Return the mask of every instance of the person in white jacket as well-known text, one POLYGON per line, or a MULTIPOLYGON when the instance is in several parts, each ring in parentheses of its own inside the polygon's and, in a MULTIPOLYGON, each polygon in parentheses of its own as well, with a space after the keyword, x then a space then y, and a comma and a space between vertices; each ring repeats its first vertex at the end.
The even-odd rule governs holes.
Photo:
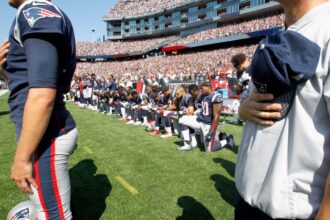
POLYGON ((330 205, 329 183, 328 179, 330 166, 330 27, 327 23, 330 19, 330 3, 326 0, 277 0, 284 7, 286 30, 279 35, 286 35, 275 47, 269 38, 261 43, 251 63, 252 81, 250 85, 248 96, 242 102, 239 111, 240 118, 246 122, 241 141, 235 173, 236 185, 240 198, 235 210, 235 219, 315 219, 322 220, 329 219, 330 205), (300 39, 305 39, 307 43, 298 45, 295 41, 295 35, 300 39), (278 94, 286 85, 290 89, 283 96, 278 94), (269 68, 267 77, 258 72, 269 68), (273 77, 269 84, 263 80, 268 77, 273 77), (260 59, 266 59, 265 65, 257 66, 261 63, 260 59), (290 84, 284 84, 276 83, 280 79, 290 84), (285 72, 289 77, 281 77, 285 72), (283 51, 289 51, 289 54, 282 54, 283 51), (288 47, 282 47, 284 43, 288 47), (286 55, 288 59, 283 59, 286 55), (298 82, 302 79, 302 83, 298 82))

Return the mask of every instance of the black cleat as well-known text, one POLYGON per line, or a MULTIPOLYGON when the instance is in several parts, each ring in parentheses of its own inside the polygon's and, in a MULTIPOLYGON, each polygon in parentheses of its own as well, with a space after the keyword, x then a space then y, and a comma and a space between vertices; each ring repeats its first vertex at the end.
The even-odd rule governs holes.
POLYGON ((227 134, 224 132, 220 132, 219 135, 219 141, 226 140, 227 138, 227 134))
POLYGON ((227 143, 226 146, 233 148, 235 147, 235 143, 234 138, 232 134, 228 135, 230 136, 227 136, 226 141, 227 139, 227 143))

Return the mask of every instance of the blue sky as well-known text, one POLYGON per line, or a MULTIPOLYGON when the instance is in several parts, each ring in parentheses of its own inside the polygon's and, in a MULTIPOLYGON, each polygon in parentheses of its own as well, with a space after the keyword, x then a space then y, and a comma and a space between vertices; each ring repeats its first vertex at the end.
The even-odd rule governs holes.
MULTIPOLYGON (((106 22, 101 21, 101 17, 115 4, 117 0, 93 0, 95 1, 87 0, 53 0, 52 2, 60 8, 68 15, 72 22, 75 30, 76 40, 79 41, 91 41, 93 38, 92 29, 96 30, 95 31, 95 39, 100 38, 102 39, 103 35, 106 35, 106 22)), ((0 43, 1 43, 8 38, 9 30, 15 15, 15 9, 9 6, 6 0, 0 0, 0 43)))

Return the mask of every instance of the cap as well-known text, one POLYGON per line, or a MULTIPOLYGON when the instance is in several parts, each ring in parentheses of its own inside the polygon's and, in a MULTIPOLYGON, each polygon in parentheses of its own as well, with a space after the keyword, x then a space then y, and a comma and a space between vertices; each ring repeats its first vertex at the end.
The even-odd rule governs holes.
POLYGON ((252 80, 255 86, 260 93, 270 93, 274 95, 273 103, 278 103, 282 104, 281 119, 287 116, 296 95, 296 90, 298 85, 305 82, 314 76, 319 60, 321 50, 319 46, 302 35, 296 32, 286 30, 264 38, 260 43, 253 57, 251 65, 251 72, 252 80))

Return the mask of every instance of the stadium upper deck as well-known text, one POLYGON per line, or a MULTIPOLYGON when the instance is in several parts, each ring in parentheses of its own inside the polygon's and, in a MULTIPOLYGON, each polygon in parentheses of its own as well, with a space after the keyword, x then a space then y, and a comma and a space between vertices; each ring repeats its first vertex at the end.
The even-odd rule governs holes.
POLYGON ((132 39, 166 36, 171 35, 180 35, 182 37, 202 31, 216 28, 228 22, 238 21, 244 19, 250 19, 254 17, 263 16, 281 9, 278 3, 272 0, 195 0, 120 0, 114 7, 110 9, 108 14, 102 18, 107 24, 107 40, 132 39))
POLYGON ((151 38, 120 41, 96 42, 77 42, 77 55, 80 56, 114 55, 122 54, 133 55, 143 54, 155 49, 158 50, 165 47, 169 49, 180 46, 187 48, 193 46, 192 43, 198 44, 198 43, 202 44, 203 41, 222 40, 225 42, 225 38, 231 38, 231 40, 238 40, 245 36, 248 38, 254 36, 250 33, 255 33, 266 30, 270 30, 281 27, 283 26, 284 18, 283 14, 271 14, 264 17, 258 17, 257 19, 245 20, 237 22, 228 23, 217 28, 202 31, 189 35, 185 37, 181 37, 178 35, 155 38, 151 38))

